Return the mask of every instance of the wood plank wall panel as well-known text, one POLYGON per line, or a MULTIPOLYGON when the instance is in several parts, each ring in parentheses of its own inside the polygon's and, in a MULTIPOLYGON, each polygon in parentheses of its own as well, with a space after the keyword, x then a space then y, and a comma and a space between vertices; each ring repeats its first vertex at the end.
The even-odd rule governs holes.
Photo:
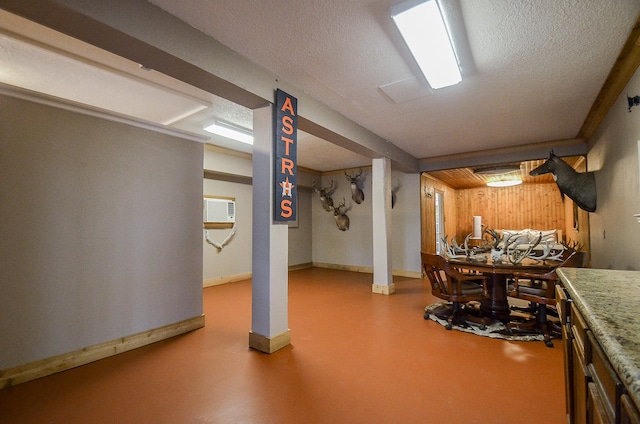
POLYGON ((551 229, 559 229, 565 232, 565 208, 556 184, 524 184, 519 186, 500 188, 492 188, 488 187, 456 190, 457 208, 457 218, 456 239, 460 242, 472 231, 474 215, 482 216, 483 224, 495 229, 516 229, 532 228, 544 230, 551 229))
MULTIPOLYGON (((556 183, 534 184, 523 184, 519 186, 502 188, 492 188, 488 187, 464 189, 455 189, 436 179, 422 174, 421 181, 421 251, 435 253, 435 191, 444 192, 445 218, 445 234, 451 238, 455 236, 458 242, 462 242, 472 229, 474 215, 481 215, 484 224, 497 229, 521 229, 525 228, 548 229, 561 229, 565 235, 567 228, 566 219, 567 207, 562 200, 556 183)), ((588 241, 588 223, 584 223, 582 232, 587 232, 586 237, 588 241)))
POLYGON ((456 199, 456 190, 436 179, 431 178, 423 174, 421 178, 421 250, 425 252, 432 253, 436 253, 435 226, 435 192, 443 192, 444 202, 445 228, 445 234, 455 234, 458 223, 457 215, 458 211, 456 199))
MULTIPOLYGON (((470 169, 431 172, 422 174, 421 183, 421 217, 422 251, 435 253, 435 191, 439 190, 445 193, 445 234, 461 243, 472 230, 474 215, 480 215, 484 224, 496 229, 521 229, 525 228, 548 229, 561 229, 565 242, 579 243, 584 251, 589 251, 589 214, 581 209, 574 209, 574 202, 566 196, 563 202, 558 187, 550 176, 523 178, 525 182, 517 187, 495 188, 486 187, 470 169)), ((587 168, 585 157, 562 158, 579 172, 586 172, 587 168)), ((531 169, 541 164, 544 160, 521 163, 521 172, 523 176, 528 176, 531 169)))

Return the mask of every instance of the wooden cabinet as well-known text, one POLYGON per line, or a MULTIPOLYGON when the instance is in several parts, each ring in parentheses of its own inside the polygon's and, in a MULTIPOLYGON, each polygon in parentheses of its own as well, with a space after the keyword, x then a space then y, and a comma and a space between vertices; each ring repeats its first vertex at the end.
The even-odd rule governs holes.
POLYGON ((574 423, 587 423, 587 413, 588 385, 591 380, 588 365, 588 351, 587 338, 588 328, 582 316, 577 310, 574 304, 569 302, 569 332, 571 336, 572 354, 570 358, 571 363, 573 392, 572 395, 572 408, 569 413, 570 421, 574 423))
POLYGON ((563 342, 564 360, 564 377, 566 389, 566 411, 567 417, 571 416, 571 412, 573 409, 573 394, 575 391, 575 385, 573 381, 573 366, 574 360, 572 359, 573 353, 573 339, 571 336, 570 321, 570 317, 567 311, 569 304, 569 299, 564 289, 560 285, 556 285, 556 305, 559 317, 561 318, 561 329, 563 342))
POLYGON ((632 399, 626 394, 623 394, 620 399, 620 424, 635 424, 640 423, 640 414, 638 410, 633 403, 632 399))
POLYGON ((640 424, 640 414, 632 399, 628 395, 626 389, 610 362, 595 336, 590 330, 581 313, 561 286, 557 286, 556 294, 559 313, 563 330, 565 366, 565 379, 567 399, 567 422, 571 424, 595 423, 610 424, 640 424))
POLYGON ((588 366, 588 372, 592 380, 589 384, 590 388, 587 395, 594 397, 593 404, 599 408, 594 408, 592 419, 587 422, 599 422, 610 423, 619 422, 616 418, 620 416, 619 405, 619 400, 624 392, 624 387, 603 351, 592 333, 588 331, 588 345, 590 349, 590 362, 588 366), (596 397, 600 400, 600 405, 596 401, 596 397))

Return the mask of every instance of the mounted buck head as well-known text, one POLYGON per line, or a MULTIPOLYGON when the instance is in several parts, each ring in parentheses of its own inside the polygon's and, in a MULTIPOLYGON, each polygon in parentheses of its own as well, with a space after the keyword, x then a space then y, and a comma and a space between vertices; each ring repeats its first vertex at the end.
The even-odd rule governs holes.
POLYGON ((358 187, 358 183, 362 174, 361 168, 358 173, 353 176, 345 172, 346 179, 350 181, 350 183, 352 198, 357 204, 361 204, 364 200, 364 194, 362 190, 358 187))
POLYGON ((346 214, 345 201, 343 197, 343 201, 337 207, 333 207, 334 218, 336 222, 337 227, 342 231, 346 231, 349 229, 349 225, 350 221, 348 216, 346 214))
POLYGON ((332 179, 329 187, 323 188, 317 188, 316 185, 315 180, 313 180, 312 185, 314 191, 320 195, 320 199, 322 206, 325 211, 330 212, 333 210, 333 201, 330 195, 335 189, 334 181, 332 179))

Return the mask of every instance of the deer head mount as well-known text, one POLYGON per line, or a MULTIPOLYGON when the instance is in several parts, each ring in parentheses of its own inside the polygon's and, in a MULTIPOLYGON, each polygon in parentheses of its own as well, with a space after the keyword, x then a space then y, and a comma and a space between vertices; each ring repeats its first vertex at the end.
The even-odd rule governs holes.
POLYGON ((345 206, 345 201, 343 197, 343 201, 337 206, 333 208, 333 212, 337 227, 342 231, 347 231, 349 228, 350 221, 348 216, 346 215, 347 209, 345 206))
POLYGON ((595 180, 595 176, 593 172, 586 172, 580 173, 576 171, 568 164, 558 157, 551 151, 548 160, 544 163, 530 172, 530 176, 534 176, 551 173, 558 186, 563 200, 565 195, 572 199, 578 207, 588 212, 593 212, 596 210, 597 200, 595 180))
POLYGON ((333 180, 331 180, 330 186, 323 188, 317 188, 316 185, 315 180, 313 180, 312 185, 314 191, 320 195, 320 199, 322 206, 325 211, 329 212, 333 211, 333 201, 331 197, 330 198, 331 193, 335 190, 335 185, 333 180))
POLYGON ((350 181, 351 192, 352 198, 357 204, 361 204, 364 200, 364 192, 359 188, 358 183, 360 179, 362 174, 361 168, 358 173, 354 175, 348 174, 345 171, 345 176, 348 181, 350 181))

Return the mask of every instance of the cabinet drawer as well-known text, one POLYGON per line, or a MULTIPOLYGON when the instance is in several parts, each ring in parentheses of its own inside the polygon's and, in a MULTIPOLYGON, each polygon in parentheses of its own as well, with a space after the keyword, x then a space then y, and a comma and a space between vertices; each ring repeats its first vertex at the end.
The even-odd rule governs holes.
POLYGON ((581 424, 586 423, 587 403, 587 384, 591 381, 587 369, 587 365, 584 361, 584 353, 581 346, 576 343, 576 338, 567 343, 572 343, 571 355, 572 367, 571 386, 572 398, 570 403, 572 423, 581 424))
POLYGON ((596 340, 592 332, 588 331, 587 336, 591 353, 591 361, 588 367, 588 371, 594 383, 602 395, 607 412, 611 417, 619 415, 616 406, 616 401, 622 394, 624 390, 623 386, 616 373, 599 344, 596 340))
POLYGON ((614 424, 614 417, 611 415, 605 400, 602 396, 595 383, 591 382, 587 386, 587 413, 586 422, 590 424, 614 424))
POLYGON ((572 302, 570 308, 571 314, 571 321, 572 335, 579 346, 584 355, 585 351, 586 341, 586 334, 588 330, 588 327, 582 315, 575 306, 572 302))
POLYGON ((640 424, 640 413, 636 407, 633 401, 627 394, 623 394, 620 399, 620 424, 640 424))

